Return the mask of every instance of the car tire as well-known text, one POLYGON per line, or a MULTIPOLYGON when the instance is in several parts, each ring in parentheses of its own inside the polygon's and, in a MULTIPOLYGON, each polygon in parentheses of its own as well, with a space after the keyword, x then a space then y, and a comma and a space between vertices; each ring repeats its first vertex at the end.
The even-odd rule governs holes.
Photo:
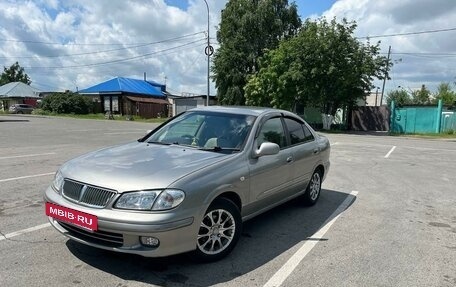
POLYGON ((319 198, 321 193, 322 175, 321 171, 319 170, 315 170, 312 175, 305 192, 303 196, 304 201, 305 205, 310 206, 311 206, 315 205, 319 198))
POLYGON ((216 261, 221 259, 228 255, 234 248, 240 237, 242 229, 242 220, 239 209, 231 200, 224 198, 218 198, 211 204, 205 213, 200 225, 197 237, 196 245, 196 249, 193 253, 193 259, 198 262, 203 263, 216 261))

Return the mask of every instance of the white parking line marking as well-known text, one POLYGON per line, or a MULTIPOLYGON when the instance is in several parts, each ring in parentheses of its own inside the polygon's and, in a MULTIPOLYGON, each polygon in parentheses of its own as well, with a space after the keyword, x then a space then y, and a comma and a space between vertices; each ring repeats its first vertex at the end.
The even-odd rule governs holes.
POLYGON ((302 246, 298 250, 269 280, 263 287, 277 287, 281 285, 288 277, 304 258, 315 246, 319 241, 314 238, 322 238, 325 234, 339 217, 343 211, 347 209, 359 192, 353 190, 347 197, 331 215, 323 224, 322 226, 316 233, 309 237, 309 239, 311 238, 314 240, 304 240, 302 246))
POLYGON ((54 172, 49 172, 51 173, 46 173, 33 175, 17 177, 14 178, 0 179, 0 183, 3 182, 13 181, 16 180, 30 178, 43 176, 52 175, 56 173, 54 172))
POLYGON ((32 157, 48 155, 52 155, 56 154, 55 152, 52 152, 48 153, 34 154, 22 155, 14 156, 0 157, 0 160, 4 159, 21 158, 28 157, 32 157))
POLYGON ((384 158, 388 158, 391 154, 396 148, 396 146, 393 146, 389 152, 384 156, 384 158))
POLYGON ((17 236, 27 233, 31 232, 51 226, 50 223, 46 223, 37 226, 25 229, 7 234, 3 235, 0 235, 0 241, 4 240, 17 236))

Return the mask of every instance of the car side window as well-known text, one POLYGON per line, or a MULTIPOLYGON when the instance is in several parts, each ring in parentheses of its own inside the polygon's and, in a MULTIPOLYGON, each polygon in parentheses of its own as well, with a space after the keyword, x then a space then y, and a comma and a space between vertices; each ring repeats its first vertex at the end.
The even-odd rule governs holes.
POLYGON ((305 141, 310 141, 314 140, 314 136, 313 135, 310 131, 308 127, 304 124, 302 126, 304 130, 305 137, 305 141))
POLYGON ((272 118, 266 121, 261 128, 257 140, 257 147, 258 149, 263 142, 270 142, 278 144, 282 148, 286 146, 286 139, 281 119, 280 117, 275 117, 277 118, 272 118))
POLYGON ((289 118, 285 118, 285 122, 288 130, 289 138, 290 136, 291 145, 293 145, 301 143, 307 140, 306 139, 306 138, 303 127, 304 127, 303 124, 293 119, 289 118))

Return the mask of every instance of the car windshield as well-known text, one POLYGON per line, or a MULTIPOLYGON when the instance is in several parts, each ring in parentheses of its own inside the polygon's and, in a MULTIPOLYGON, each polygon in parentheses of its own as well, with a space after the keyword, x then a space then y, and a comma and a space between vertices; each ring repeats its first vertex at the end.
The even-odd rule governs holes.
POLYGON ((241 150, 249 133, 255 119, 255 116, 224 113, 194 111, 196 112, 187 112, 177 117, 153 133, 150 137, 146 139, 146 142, 160 144, 171 144, 188 146, 200 149, 218 152, 231 152, 241 150))

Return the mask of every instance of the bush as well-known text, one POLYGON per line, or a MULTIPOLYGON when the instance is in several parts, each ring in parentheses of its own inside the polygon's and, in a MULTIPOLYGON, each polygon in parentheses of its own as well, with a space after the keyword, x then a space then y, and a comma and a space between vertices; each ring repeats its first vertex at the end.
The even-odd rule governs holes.
POLYGON ((71 113, 78 114, 87 114, 91 112, 92 106, 92 102, 90 98, 80 95, 72 93, 55 93, 48 96, 43 99, 41 104, 41 108, 45 111, 51 112, 59 114, 67 114, 71 113))
POLYGON ((38 109, 34 109, 32 112, 32 114, 37 115, 49 115, 53 114, 49 111, 46 111, 40 108, 36 108, 38 109))

